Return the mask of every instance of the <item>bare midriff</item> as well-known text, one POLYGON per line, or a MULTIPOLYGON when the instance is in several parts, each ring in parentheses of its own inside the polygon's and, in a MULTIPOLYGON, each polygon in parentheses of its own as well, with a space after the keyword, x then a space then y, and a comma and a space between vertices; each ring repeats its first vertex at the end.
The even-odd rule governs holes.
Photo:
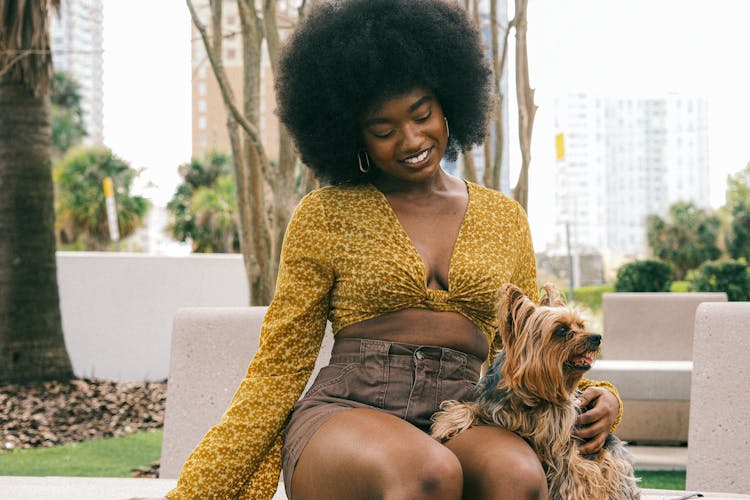
POLYGON ((412 308, 393 312, 350 325, 342 329, 336 334, 336 338, 359 338, 422 345, 446 347, 475 356, 482 360, 487 358, 489 346, 486 337, 476 325, 459 313, 451 312, 434 311, 427 309, 412 308))

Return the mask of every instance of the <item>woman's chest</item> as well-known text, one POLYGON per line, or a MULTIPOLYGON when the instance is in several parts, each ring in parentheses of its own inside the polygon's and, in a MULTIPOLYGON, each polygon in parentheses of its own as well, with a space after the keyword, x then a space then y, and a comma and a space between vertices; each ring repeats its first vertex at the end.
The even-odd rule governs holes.
POLYGON ((427 288, 442 288, 452 297, 492 293, 509 280, 515 267, 515 244, 511 228, 492 220, 477 220, 469 215, 462 223, 452 220, 454 226, 442 230, 438 221, 422 233, 407 234, 408 227, 386 217, 371 215, 360 218, 342 218, 330 227, 333 246, 333 267, 338 291, 359 293, 371 298, 388 293, 398 295, 428 295, 427 288), (440 287, 430 286, 436 271, 440 277, 440 287))

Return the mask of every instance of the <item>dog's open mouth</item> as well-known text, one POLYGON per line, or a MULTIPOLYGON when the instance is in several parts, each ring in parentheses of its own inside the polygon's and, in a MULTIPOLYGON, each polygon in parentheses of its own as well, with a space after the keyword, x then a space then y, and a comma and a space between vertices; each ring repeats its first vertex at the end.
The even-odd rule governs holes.
POLYGON ((587 354, 580 356, 575 357, 570 359, 564 363, 566 367, 576 370, 589 370, 592 366, 594 359, 595 355, 588 352, 587 354))

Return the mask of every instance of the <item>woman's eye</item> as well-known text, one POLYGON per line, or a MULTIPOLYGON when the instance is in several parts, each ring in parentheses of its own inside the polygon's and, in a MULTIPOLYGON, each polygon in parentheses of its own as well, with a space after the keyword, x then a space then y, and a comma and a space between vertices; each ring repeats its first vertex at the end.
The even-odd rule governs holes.
POLYGON ((393 134, 393 130, 390 130, 386 132, 377 132, 373 131, 372 134, 376 137, 382 139, 388 138, 389 137, 393 134))
POLYGON ((415 118, 415 121, 422 123, 428 120, 431 116, 431 112, 428 112, 427 114, 417 118, 415 118))

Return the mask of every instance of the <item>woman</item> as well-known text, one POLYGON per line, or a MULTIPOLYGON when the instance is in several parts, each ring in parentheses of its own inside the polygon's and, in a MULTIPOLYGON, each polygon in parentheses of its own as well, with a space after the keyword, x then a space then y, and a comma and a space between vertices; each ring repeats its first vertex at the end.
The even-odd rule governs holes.
MULTIPOLYGON (((505 281, 518 284, 530 297, 537 298, 534 252, 525 215, 519 205, 501 194, 447 175, 440 162, 482 141, 491 107, 491 72, 485 59, 479 33, 455 2, 447 0, 352 0, 317 4, 291 36, 283 54, 277 85, 280 117, 295 138, 304 163, 333 185, 310 193, 300 203, 287 229, 275 295, 264 321, 259 349, 221 422, 211 429, 189 457, 169 498, 271 498, 282 466, 287 493, 292 498, 546 498, 545 474, 530 447, 514 434, 495 428, 475 427, 443 445, 428 436, 430 418, 443 400, 469 398, 483 362, 494 354, 496 292, 505 281), (327 319, 331 321, 335 338, 331 364, 323 369, 305 398, 298 401, 318 354, 327 319)), ((619 417, 620 403, 610 384, 586 382, 582 405, 591 407, 580 420, 581 452, 596 451, 619 417)))

